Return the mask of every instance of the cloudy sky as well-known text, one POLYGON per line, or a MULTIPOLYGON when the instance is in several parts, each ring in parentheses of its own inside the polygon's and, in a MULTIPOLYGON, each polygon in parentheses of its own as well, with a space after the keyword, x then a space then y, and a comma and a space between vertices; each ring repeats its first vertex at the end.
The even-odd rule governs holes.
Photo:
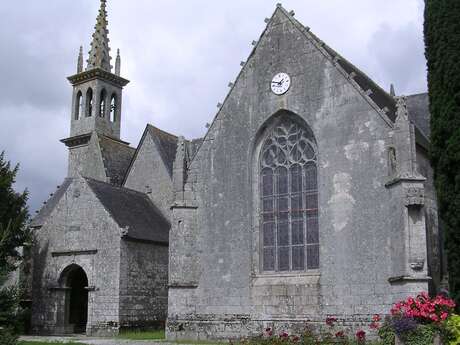
MULTIPOLYGON (((109 22, 112 56, 119 47, 122 54, 122 75, 131 81, 124 91, 122 138, 136 147, 147 122, 173 133, 192 138, 204 135, 206 122, 210 122, 216 113, 216 104, 223 100, 228 90, 227 84, 235 78, 240 68, 240 61, 245 60, 252 49, 251 42, 258 39, 265 26, 264 17, 270 17, 278 1, 266 0, 173 0, 163 1, 141 0, 108 0, 109 22)), ((35 211, 66 175, 67 153, 65 146, 59 140, 69 135, 71 88, 65 77, 75 73, 78 49, 81 44, 87 54, 99 4, 99 0, 23 0, 0 2, 0 151, 5 150, 8 159, 21 165, 16 188, 21 190, 27 187, 30 192, 30 209, 35 211)), ((394 82, 397 94, 412 94, 426 91, 426 70, 423 52, 423 0, 284 0, 283 7, 295 10, 297 18, 323 40, 364 71, 386 90, 394 82)))

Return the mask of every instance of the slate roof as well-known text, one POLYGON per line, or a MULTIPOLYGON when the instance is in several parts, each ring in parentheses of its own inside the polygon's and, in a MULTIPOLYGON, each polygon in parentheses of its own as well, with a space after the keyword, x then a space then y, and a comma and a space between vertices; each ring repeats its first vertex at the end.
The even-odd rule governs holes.
POLYGON ((419 129, 429 139, 431 132, 430 127, 430 123, 429 100, 428 93, 422 93, 408 96, 407 95, 406 102, 409 113, 409 118, 419 129))
POLYGON ((72 178, 66 178, 63 182, 61 186, 58 187, 56 191, 47 201, 30 223, 30 227, 41 227, 54 209, 57 204, 62 197, 65 193, 73 180, 72 178))
POLYGON ((121 186, 125 176, 135 152, 135 149, 129 146, 128 143, 99 134, 98 135, 99 143, 101 150, 102 157, 107 176, 110 180, 110 183, 119 186, 121 186))
POLYGON ((170 225, 169 221, 165 219, 161 212, 152 202, 146 194, 125 188, 116 186, 89 178, 85 178, 89 186, 104 207, 121 228, 125 228, 127 231, 126 237, 132 239, 139 240, 143 240, 167 244, 169 241, 169 233, 170 225))
POLYGON ((147 131, 151 134, 152 138, 156 143, 159 150, 162 158, 170 176, 172 176, 173 164, 175 159, 177 147, 178 139, 176 136, 159 129, 160 128, 155 127, 148 123, 147 127, 147 131))

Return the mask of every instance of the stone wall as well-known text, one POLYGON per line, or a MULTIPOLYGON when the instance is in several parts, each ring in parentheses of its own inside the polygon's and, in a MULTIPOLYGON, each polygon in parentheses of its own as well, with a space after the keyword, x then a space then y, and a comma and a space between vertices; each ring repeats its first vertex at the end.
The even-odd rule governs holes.
POLYGON ((150 329, 164 326, 167 315, 168 295, 167 287, 168 281, 168 247, 164 245, 159 245, 148 243, 135 242, 124 240, 121 246, 120 289, 120 324, 121 328, 146 328, 150 329))
POLYGON ((170 247, 181 246, 181 227, 189 232, 193 225, 194 254, 177 252, 171 259, 170 275, 175 277, 169 292, 168 338, 222 338, 260 333, 265 325, 274 325, 285 330, 294 330, 307 321, 320 323, 329 315, 339 316, 344 324, 354 327, 368 325, 373 314, 387 312, 393 302, 428 288, 425 279, 390 283, 389 279, 399 272, 404 275, 407 267, 405 242, 398 242, 399 234, 404 232, 406 212, 401 188, 389 189, 385 186, 389 179, 388 149, 392 144, 393 128, 388 118, 368 99, 363 90, 349 80, 325 55, 320 43, 294 25, 287 16, 278 9, 248 60, 212 124, 199 151, 191 163, 184 195, 184 204, 198 206, 180 219, 183 210, 174 210, 174 221, 170 247), (258 151, 267 129, 277 116, 292 116, 311 128, 317 141, 319 198, 320 268, 316 270, 283 274, 266 274, 260 270, 258 151), (278 72, 287 72, 292 78, 291 88, 285 95, 277 96, 270 91, 270 79, 278 72), (192 264, 191 271, 199 273, 196 284, 187 285, 188 275, 184 272, 181 278, 181 267, 192 264), (193 211, 195 220, 188 219, 193 211))
POLYGON ((173 200, 172 185, 171 177, 167 171, 157 147, 151 137, 150 133, 146 130, 145 136, 138 149, 134 162, 133 162, 126 178, 125 187, 139 191, 147 194, 152 201, 162 212, 169 221, 171 212, 170 208, 173 200))
POLYGON ((97 134, 93 132, 89 141, 85 144, 69 148, 68 173, 68 177, 78 177, 79 175, 92 178, 100 181, 107 182, 107 178, 102 157, 97 134))
POLYGON ((71 332, 66 315, 66 296, 65 283, 60 279, 64 270, 71 265, 75 264, 83 268, 87 276, 89 285, 87 334, 104 335, 117 333, 119 325, 119 295, 120 231, 118 226, 111 218, 91 191, 83 179, 75 179, 70 186, 42 227, 34 231, 36 241, 34 251, 32 326, 34 332, 59 334, 71 332))

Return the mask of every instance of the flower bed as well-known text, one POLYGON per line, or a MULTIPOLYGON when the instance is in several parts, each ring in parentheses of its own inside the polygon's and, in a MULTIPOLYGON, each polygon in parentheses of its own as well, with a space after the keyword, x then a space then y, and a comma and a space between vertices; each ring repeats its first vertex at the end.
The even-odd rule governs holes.
POLYGON ((275 330, 270 327, 265 329, 259 336, 241 340, 238 344, 247 345, 331 345, 335 344, 350 345, 354 344, 359 345, 371 344, 388 345, 460 345, 460 316, 453 314, 455 303, 450 299, 443 296, 429 297, 427 293, 422 293, 417 296, 408 298, 395 304, 383 321, 380 315, 374 315, 369 322, 370 331, 378 335, 379 340, 368 340, 366 330, 360 329, 352 333, 338 326, 338 321, 336 317, 332 316, 327 317, 325 321, 325 328, 315 333, 307 323, 304 330, 303 334, 289 334, 282 330, 275 330))

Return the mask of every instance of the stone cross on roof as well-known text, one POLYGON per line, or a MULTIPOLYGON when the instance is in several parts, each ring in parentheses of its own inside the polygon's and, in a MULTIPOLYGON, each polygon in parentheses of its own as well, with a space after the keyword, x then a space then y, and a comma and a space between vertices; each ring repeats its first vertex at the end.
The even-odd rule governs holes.
POLYGON ((106 0, 101 0, 100 6, 99 13, 97 17, 97 21, 95 27, 95 31, 92 37, 91 48, 89 53, 89 57, 87 61, 87 70, 95 68, 100 68, 106 71, 111 72, 111 68, 110 61, 111 60, 110 53, 108 33, 109 32, 107 28, 108 24, 106 6, 106 0))

